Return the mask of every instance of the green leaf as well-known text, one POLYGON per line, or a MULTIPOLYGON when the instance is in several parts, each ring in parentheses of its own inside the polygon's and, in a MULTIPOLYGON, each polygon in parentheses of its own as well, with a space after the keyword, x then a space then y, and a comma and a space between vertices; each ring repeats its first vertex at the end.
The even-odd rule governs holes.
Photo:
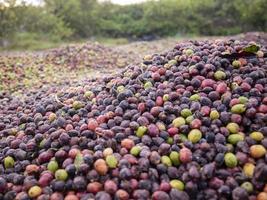
POLYGON ((251 53, 256 53, 260 48, 261 47, 255 44, 253 44, 248 46, 247 46, 242 49, 244 52, 251 53))
POLYGON ((75 156, 74 164, 77 170, 78 169, 79 169, 81 164, 85 163, 84 162, 83 155, 81 153, 77 153, 76 158, 75 156))

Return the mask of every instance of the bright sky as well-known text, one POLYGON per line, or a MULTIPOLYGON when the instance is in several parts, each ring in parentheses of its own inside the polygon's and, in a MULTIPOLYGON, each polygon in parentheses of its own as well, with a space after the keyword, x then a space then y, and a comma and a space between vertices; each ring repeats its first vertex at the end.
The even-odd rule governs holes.
MULTIPOLYGON (((147 0, 109 0, 113 3, 123 5, 138 3, 140 3, 145 1, 147 0)), ((41 0, 24 0, 28 3, 31 3, 35 5, 37 5, 41 3, 43 1, 41 0)), ((105 1, 107 0, 98 0, 101 2, 105 1)), ((0 0, 0 2, 2 1, 4 0, 0 0)))

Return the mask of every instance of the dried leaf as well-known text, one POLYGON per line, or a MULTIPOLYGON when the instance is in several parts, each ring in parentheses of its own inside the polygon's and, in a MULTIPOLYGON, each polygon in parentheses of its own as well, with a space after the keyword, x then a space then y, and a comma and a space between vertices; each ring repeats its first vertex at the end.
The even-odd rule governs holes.
POLYGON ((249 45, 243 48, 242 50, 243 52, 252 53, 256 53, 260 48, 261 47, 255 44, 250 44, 252 45, 249 45))

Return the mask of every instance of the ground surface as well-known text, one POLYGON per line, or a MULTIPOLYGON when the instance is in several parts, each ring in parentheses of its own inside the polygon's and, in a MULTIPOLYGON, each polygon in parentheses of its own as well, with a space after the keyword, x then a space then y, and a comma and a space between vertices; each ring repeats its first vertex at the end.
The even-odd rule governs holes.
MULTIPOLYGON (((89 42, 84 44, 67 45, 56 49, 32 52, 0 52, 0 89, 1 93, 11 93, 15 95, 19 95, 31 92, 41 88, 60 88, 85 80, 92 79, 119 72, 129 64, 136 64, 141 62, 143 57, 148 54, 159 53, 166 51, 174 46, 178 40, 174 38, 168 38, 155 41, 145 42, 135 42, 123 45, 109 46, 93 42, 89 42)), ((248 33, 230 37, 237 39, 244 38, 249 41, 257 41, 265 44, 267 40, 267 33, 248 33)), ((200 39, 222 39, 218 37, 210 37, 208 38, 197 38, 200 39)), ((182 40, 189 40, 186 38, 182 40)))

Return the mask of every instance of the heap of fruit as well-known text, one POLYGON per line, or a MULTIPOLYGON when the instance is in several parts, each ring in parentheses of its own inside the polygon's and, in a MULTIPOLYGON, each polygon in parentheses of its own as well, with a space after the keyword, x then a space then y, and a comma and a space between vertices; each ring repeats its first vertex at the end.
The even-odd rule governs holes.
POLYGON ((4 106, 0 106, 0 199, 11 200, 35 199, 40 200, 82 200, 93 199, 106 200, 115 199, 122 200, 133 199, 174 200, 205 199, 262 200, 267 198, 267 70, 266 47, 243 41, 221 41, 194 41, 177 44, 172 50, 165 53, 145 56, 143 64, 130 66, 120 75, 108 77, 78 85, 55 95, 40 94, 30 96, 24 103, 17 99, 10 99, 4 106))
POLYGON ((90 67, 91 68, 104 68, 125 67, 131 60, 128 59, 127 55, 120 51, 120 52, 115 50, 110 47, 106 47, 97 43, 90 43, 90 42, 83 45, 73 45, 48 51, 45 57, 46 62, 52 63, 61 67, 66 66, 72 68, 90 67))
POLYGON ((0 90, 9 91, 13 92, 14 91, 29 89, 34 88, 38 88, 44 85, 60 85, 74 82, 72 81, 93 77, 90 73, 94 72, 94 77, 97 77, 97 73, 110 73, 115 69, 121 68, 127 66, 129 63, 134 61, 134 58, 126 56, 128 55, 122 51, 117 50, 95 43, 89 42, 83 45, 72 45, 56 49, 48 50, 43 52, 19 54, 21 53, 8 53, 0 54, 0 90), (96 72, 92 70, 98 70, 96 72))

